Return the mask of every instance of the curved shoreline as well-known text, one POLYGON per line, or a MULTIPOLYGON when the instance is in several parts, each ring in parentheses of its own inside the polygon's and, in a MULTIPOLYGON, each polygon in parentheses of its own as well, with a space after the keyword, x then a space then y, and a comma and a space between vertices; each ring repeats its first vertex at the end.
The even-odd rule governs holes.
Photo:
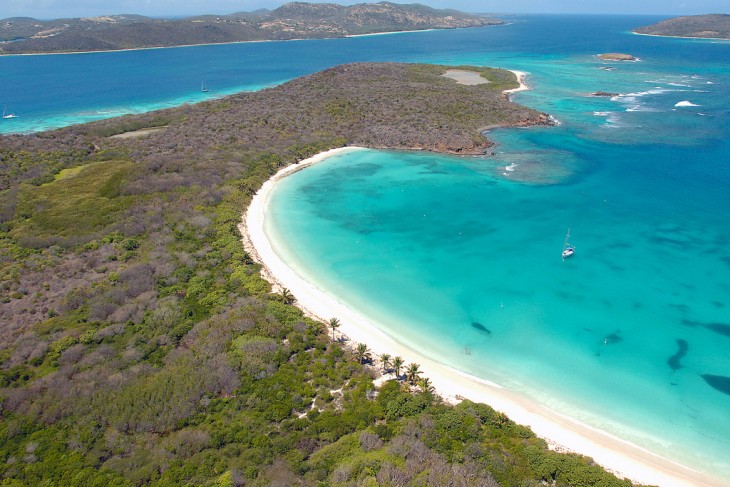
POLYGON ((289 175, 330 157, 364 148, 346 147, 327 151, 281 170, 264 184, 252 200, 239 227, 245 248, 254 259, 263 266, 262 275, 278 289, 286 286, 297 299, 297 305, 309 316, 324 322, 335 316, 342 322, 341 331, 354 343, 366 343, 374 354, 386 353, 402 356, 406 361, 419 363, 425 376, 430 378, 438 394, 452 404, 464 399, 488 404, 495 409, 503 412, 515 422, 529 426, 539 436, 547 441, 554 450, 575 452, 592 457, 596 462, 617 475, 639 483, 678 486, 721 486, 723 482, 659 456, 649 451, 542 406, 522 395, 493 383, 448 367, 396 341, 365 317, 356 313, 334 295, 320 288, 297 273, 276 254, 264 230, 267 203, 277 182, 289 175))
MULTIPOLYGON (((253 198, 239 225, 245 249, 262 267, 261 275, 279 290, 285 286, 297 299, 297 305, 309 316, 324 322, 333 317, 340 319, 342 325, 340 329, 354 343, 367 343, 373 354, 401 355, 407 362, 418 362, 424 375, 430 378, 438 394, 452 404, 464 399, 488 404, 495 409, 504 412, 513 421, 528 426, 540 437, 546 440, 553 450, 574 452, 592 457, 594 461, 618 476, 640 483, 677 486, 721 486, 724 482, 660 456, 608 433, 582 423, 539 404, 525 396, 488 381, 451 368, 414 350, 392 338, 366 317, 355 312, 333 294, 321 289, 291 268, 276 253, 264 230, 267 205, 277 182, 289 175, 330 157, 352 151, 365 149, 357 147, 346 147, 327 151, 282 169, 265 183, 253 198)), ((519 88, 505 91, 505 95, 529 89, 525 82, 526 73, 514 71, 520 83, 519 88)))

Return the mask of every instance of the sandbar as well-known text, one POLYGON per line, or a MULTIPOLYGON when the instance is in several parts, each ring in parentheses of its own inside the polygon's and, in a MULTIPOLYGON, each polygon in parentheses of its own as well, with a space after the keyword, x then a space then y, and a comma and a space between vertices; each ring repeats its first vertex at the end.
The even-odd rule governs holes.
MULTIPOLYGON (((484 403, 506 414, 513 421, 528 426, 555 450, 576 452, 593 458, 595 462, 617 475, 639 483, 681 487, 699 486, 718 487, 728 483, 659 456, 649 451, 548 408, 524 395, 483 379, 469 375, 447 366, 392 338, 366 316, 356 313, 330 291, 320 288, 289 266, 274 250, 271 242, 265 232, 266 209, 273 190, 282 178, 335 155, 366 149, 357 147, 345 147, 327 151, 282 169, 262 186, 253 198, 239 226, 247 252, 263 266, 262 276, 271 282, 275 290, 286 288, 296 297, 298 306, 309 316, 324 322, 335 317, 341 321, 340 332, 348 337, 350 344, 366 343, 374 356, 386 353, 404 358, 406 363, 414 362, 419 364, 424 376, 429 378, 440 396, 449 403, 456 403, 463 399, 484 403)), ((525 73, 516 72, 522 86, 510 92, 521 91, 528 88, 524 84, 525 73)))

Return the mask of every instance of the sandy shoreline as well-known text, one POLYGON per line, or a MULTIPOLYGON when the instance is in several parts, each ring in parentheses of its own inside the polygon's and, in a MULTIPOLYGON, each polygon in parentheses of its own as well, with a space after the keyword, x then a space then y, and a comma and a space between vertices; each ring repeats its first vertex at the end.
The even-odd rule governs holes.
MULTIPOLYGON (((438 394, 451 403, 456 403, 462 398, 484 403, 507 414, 513 421, 530 427, 539 436, 547 440, 553 449, 572 451, 592 457, 596 462, 618 475, 639 483, 681 487, 698 486, 721 486, 724 482, 675 463, 609 434, 595 429, 545 407, 518 393, 446 366, 391 338, 366 317, 355 313, 336 297, 300 276, 277 255, 264 231, 267 205, 276 183, 284 177, 334 155, 362 149, 354 147, 346 147, 325 152, 281 170, 264 184, 254 197, 239 226, 246 249, 253 258, 263 266, 262 275, 273 284, 275 289, 288 288, 297 299, 297 304, 306 314, 326 322, 334 316, 341 321, 340 332, 348 337, 351 344, 366 343, 375 357, 384 353, 403 356, 406 363, 414 362, 419 364, 424 376, 430 378, 438 394)), ((508 92, 512 93, 528 89, 524 82, 526 73, 515 71, 521 86, 508 92)))
POLYGON ((677 36, 655 34, 639 33, 640 32, 631 31, 630 33, 634 35, 653 37, 670 38, 681 39, 698 40, 719 41, 723 41, 730 42, 730 38, 726 38, 704 37, 677 36))
POLYGON ((4 53, 0 52, 0 56, 32 56, 55 55, 89 54, 100 53, 106 53, 130 51, 139 51, 165 49, 171 49, 202 46, 214 46, 240 44, 278 42, 317 40, 343 39, 352 38, 395 34, 421 32, 427 32, 442 29, 416 29, 418 30, 399 31, 379 32, 368 34, 358 34, 335 37, 311 38, 273 39, 267 39, 221 42, 215 42, 196 44, 185 44, 170 46, 153 46, 115 49, 88 51, 73 51, 38 53, 4 53))
POLYGON ((521 71, 515 70, 510 70, 516 76, 519 83, 519 87, 512 89, 503 91, 508 97, 513 94, 519 92, 529 90, 529 86, 526 83, 526 78, 529 73, 521 71))

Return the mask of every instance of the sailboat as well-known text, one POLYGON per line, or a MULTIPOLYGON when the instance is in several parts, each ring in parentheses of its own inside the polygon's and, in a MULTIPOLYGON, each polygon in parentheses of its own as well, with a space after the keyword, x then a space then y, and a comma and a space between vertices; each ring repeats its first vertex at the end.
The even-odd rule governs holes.
POLYGON ((205 84, 204 80, 201 84, 201 92, 208 92, 210 91, 205 84))
POLYGON ((562 253, 562 257, 563 261, 566 257, 569 257, 573 255, 575 251, 575 249, 573 245, 569 244, 570 230, 569 228, 565 239, 565 240, 562 253))
POLYGON ((12 113, 7 113, 6 107, 5 105, 3 112, 2 118, 4 119, 8 119, 17 118, 17 115, 16 115, 12 113))

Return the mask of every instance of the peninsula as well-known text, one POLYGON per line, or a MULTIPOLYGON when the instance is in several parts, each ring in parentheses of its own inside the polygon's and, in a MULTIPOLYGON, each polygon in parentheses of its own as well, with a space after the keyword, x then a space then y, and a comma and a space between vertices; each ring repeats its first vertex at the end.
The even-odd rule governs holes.
POLYGON ((684 16, 662 21, 658 23, 647 26, 636 28, 633 32, 638 34, 649 35, 674 37, 697 38, 707 38, 730 39, 730 15, 726 14, 710 14, 708 15, 684 16))
POLYGON ((12 18, 0 20, 0 54, 50 53, 100 51, 253 41, 330 38, 388 32, 479 27, 502 24, 501 20, 449 10, 439 10, 418 4, 405 5, 386 2, 345 6, 335 4, 292 2, 273 10, 261 10, 250 13, 245 12, 228 15, 206 15, 174 20, 131 15, 112 15, 97 17, 45 21, 29 18, 12 18))
POLYGON ((141 115, 121 117, 44 133, 0 137, 0 265, 3 285, 0 291, 0 404, 2 408, 0 473, 22 484, 135 485, 313 485, 397 479, 405 486, 430 477, 432 484, 476 482, 486 486, 550 482, 629 486, 581 455, 557 453, 533 433, 487 405, 466 401, 452 407, 441 401, 416 363, 407 380, 386 360, 361 347, 344 347, 334 319, 326 323, 304 316, 286 288, 274 292, 241 244, 238 228, 242 212, 267 179, 283 167, 329 149, 355 144, 373 147, 415 148, 477 154, 490 145, 479 132, 483 126, 546 123, 546 115, 510 102, 502 91, 520 87, 511 72, 486 68, 398 64, 353 64, 340 66, 269 89, 141 115), (489 82, 466 85, 444 76, 449 69, 474 72, 489 82))

